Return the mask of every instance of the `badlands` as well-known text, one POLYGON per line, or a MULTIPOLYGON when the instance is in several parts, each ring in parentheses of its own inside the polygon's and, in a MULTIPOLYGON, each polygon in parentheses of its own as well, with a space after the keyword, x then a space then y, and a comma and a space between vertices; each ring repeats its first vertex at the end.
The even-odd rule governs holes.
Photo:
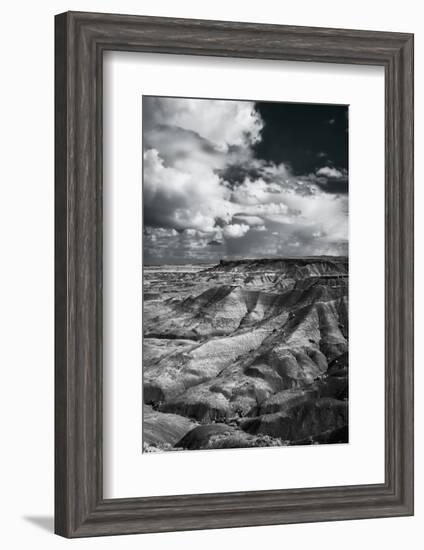
POLYGON ((319 257, 222 261, 216 265, 144 266, 143 347, 143 452, 337 443, 348 443, 348 261, 347 257, 319 256, 319 257))

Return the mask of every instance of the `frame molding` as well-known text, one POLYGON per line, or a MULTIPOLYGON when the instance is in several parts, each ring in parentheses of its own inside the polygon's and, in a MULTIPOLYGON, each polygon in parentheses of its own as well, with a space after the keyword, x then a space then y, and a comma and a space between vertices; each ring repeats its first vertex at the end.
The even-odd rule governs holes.
POLYGON ((67 537, 77 537, 353 519, 413 515, 413 91, 413 34, 317 28, 90 13, 68 12, 55 17, 55 533, 67 537), (385 480, 383 484, 104 500, 102 494, 102 55, 105 50, 114 50, 374 65, 385 66, 385 312, 385 480))

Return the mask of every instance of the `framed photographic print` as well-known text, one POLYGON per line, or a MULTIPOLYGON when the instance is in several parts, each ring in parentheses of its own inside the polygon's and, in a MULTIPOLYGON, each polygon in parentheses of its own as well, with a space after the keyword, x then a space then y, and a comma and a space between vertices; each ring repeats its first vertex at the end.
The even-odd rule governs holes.
POLYGON ((348 106, 340 105, 143 96, 143 264, 144 301, 143 308, 143 448, 145 452, 242 448, 348 442, 348 106))
POLYGON ((70 12, 56 16, 55 265, 56 281, 55 400, 55 522, 58 535, 76 537, 411 515, 413 511, 413 36, 408 34, 70 12))

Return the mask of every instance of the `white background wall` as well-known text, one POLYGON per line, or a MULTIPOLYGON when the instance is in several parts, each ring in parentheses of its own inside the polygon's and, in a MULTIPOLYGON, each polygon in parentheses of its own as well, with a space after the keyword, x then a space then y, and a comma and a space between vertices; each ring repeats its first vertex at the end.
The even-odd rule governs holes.
POLYGON ((420 153, 423 149, 424 39, 420 2, 412 0, 376 2, 357 0, 349 2, 304 0, 288 4, 271 0, 252 1, 244 0, 202 2, 191 0, 147 0, 140 2, 105 0, 31 2, 17 0, 2 4, 0 38, 1 42, 0 125, 1 154, 0 171, 0 361, 2 376, 0 388, 0 508, 0 541, 3 548, 61 548, 72 545, 78 548, 135 548, 143 545, 163 549, 182 545, 186 548, 256 548, 274 544, 284 548, 346 549, 379 547, 389 549, 422 547, 422 526, 424 518, 424 449, 421 426, 424 415, 424 404, 419 391, 424 382, 420 341, 424 326, 420 314, 423 298, 422 284, 416 288, 416 330, 417 346, 416 369, 416 517, 385 520, 373 520, 122 537, 67 541, 52 534, 53 494, 53 164, 53 15, 62 11, 80 10, 288 24, 414 32, 416 65, 416 222, 416 279, 419 283, 424 277, 423 255, 420 237, 424 229, 424 219, 418 212, 423 203, 423 162, 420 153))

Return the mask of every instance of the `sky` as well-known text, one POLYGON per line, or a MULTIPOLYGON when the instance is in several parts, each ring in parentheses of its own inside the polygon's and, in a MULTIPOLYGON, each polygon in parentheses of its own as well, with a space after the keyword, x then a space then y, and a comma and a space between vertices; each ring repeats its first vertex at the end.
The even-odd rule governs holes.
POLYGON ((328 255, 348 255, 348 106, 273 102, 143 96, 143 252, 145 265, 211 263, 226 259, 328 255))

